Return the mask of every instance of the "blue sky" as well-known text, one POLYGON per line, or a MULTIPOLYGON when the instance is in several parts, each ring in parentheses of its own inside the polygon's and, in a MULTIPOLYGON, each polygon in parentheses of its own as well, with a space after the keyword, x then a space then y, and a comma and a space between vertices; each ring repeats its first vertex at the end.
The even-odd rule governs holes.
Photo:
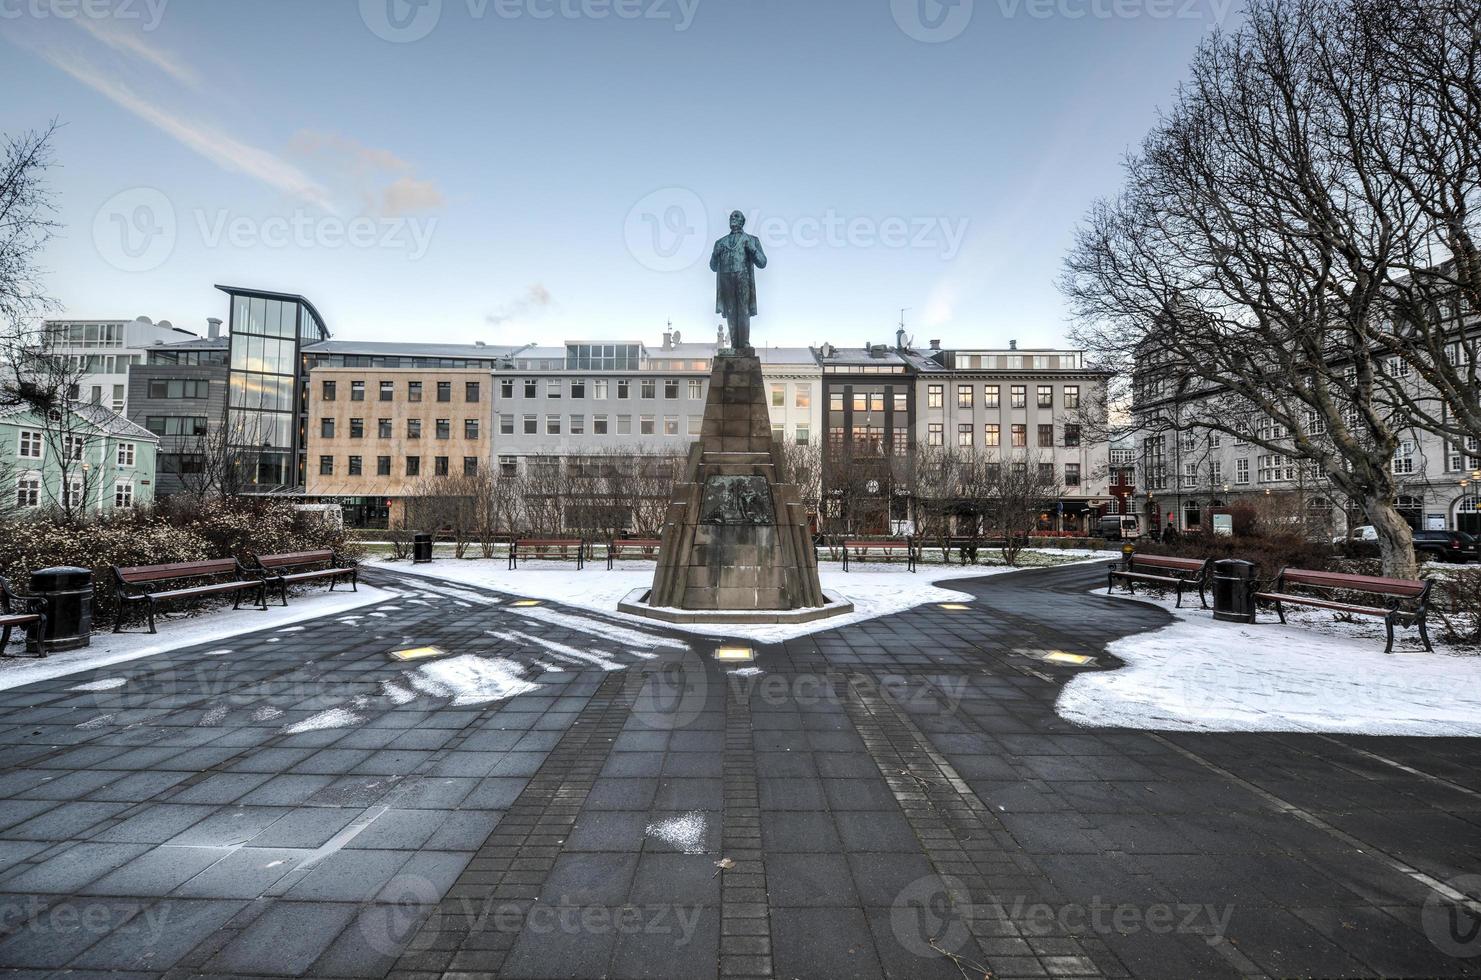
POLYGON ((690 339, 711 339, 716 325, 708 251, 731 209, 746 211, 772 262, 761 275, 758 344, 857 343, 890 340, 902 306, 911 335, 959 345, 1058 344, 1067 322, 1054 282, 1076 221, 1095 197, 1116 191, 1120 160, 1170 99, 1200 36, 1231 17, 1230 0, 844 0, 142 0, 0 0, 0 90, 22 96, 0 102, 0 129, 13 132, 61 119, 53 181, 65 230, 46 255, 52 292, 72 316, 149 316, 193 328, 226 311, 217 281, 309 295, 338 336, 370 339, 557 343, 573 337, 656 341, 668 319, 690 339))

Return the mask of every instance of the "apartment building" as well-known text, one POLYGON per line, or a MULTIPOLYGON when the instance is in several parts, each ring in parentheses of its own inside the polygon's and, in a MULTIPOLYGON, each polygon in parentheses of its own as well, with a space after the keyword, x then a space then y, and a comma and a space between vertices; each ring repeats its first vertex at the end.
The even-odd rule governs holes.
POLYGON ((13 406, 0 412, 0 470, 12 483, 8 499, 0 502, 0 512, 8 513, 65 506, 80 511, 96 514, 148 504, 154 499, 158 438, 101 405, 81 401, 67 410, 68 414, 45 419, 29 406, 13 406))
POLYGON ((128 419, 159 439, 156 492, 158 496, 201 490, 208 479, 208 455, 223 448, 221 435, 226 411, 229 368, 228 339, 216 336, 151 347, 145 353, 143 363, 131 365, 127 377, 128 419))
POLYGON ((342 504, 348 523, 359 526, 401 521, 407 498, 425 478, 475 475, 492 460, 490 394, 494 373, 487 368, 404 368, 316 367, 309 376, 309 462, 305 491, 308 496, 342 504))
MULTIPOLYGON (((141 316, 131 320, 120 318, 98 319, 56 319, 43 321, 42 343, 49 352, 69 360, 80 373, 72 397, 76 400, 101 405, 117 413, 127 413, 128 375, 130 366, 145 363, 148 349, 159 344, 172 344, 197 338, 193 332, 175 327, 167 319, 156 323, 147 317, 141 316)), ((220 328, 220 319, 209 322, 213 337, 220 328)))

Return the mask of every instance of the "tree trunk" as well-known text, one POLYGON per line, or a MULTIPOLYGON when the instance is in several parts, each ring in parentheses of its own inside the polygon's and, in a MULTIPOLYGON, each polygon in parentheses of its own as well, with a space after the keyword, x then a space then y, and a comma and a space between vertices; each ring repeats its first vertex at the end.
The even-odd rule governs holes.
POLYGON ((1379 547, 1383 574, 1389 578, 1418 579, 1418 569, 1412 545, 1412 532, 1408 524, 1393 505, 1391 496, 1374 494, 1364 498, 1363 503, 1365 513, 1375 529, 1379 547))

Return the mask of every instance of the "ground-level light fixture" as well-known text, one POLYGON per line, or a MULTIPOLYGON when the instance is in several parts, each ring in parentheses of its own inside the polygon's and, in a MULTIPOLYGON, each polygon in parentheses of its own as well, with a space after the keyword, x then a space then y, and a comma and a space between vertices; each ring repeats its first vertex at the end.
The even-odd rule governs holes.
POLYGON ((939 606, 942 610, 953 611, 965 611, 971 608, 969 605, 961 603, 944 603, 939 606))
POLYGON ((753 661, 755 657, 755 650, 749 647, 729 646, 716 648, 714 656, 718 661, 732 662, 753 661))
POLYGON ((1060 650, 1050 650, 1043 655, 1042 659, 1048 662, 1069 665, 1082 666, 1096 662, 1095 658, 1087 655, 1072 653, 1060 650))
POLYGON ((541 600, 523 599, 511 603, 512 606, 519 607, 532 607, 541 605, 541 600))
POLYGON ((435 658, 446 655, 446 651, 434 646, 424 646, 393 651, 389 655, 395 659, 403 661, 410 661, 435 658))

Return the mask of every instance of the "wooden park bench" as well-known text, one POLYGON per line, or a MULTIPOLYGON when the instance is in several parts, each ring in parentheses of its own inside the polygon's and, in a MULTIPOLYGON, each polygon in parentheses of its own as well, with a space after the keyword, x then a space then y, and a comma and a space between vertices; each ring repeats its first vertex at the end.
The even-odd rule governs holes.
MULTIPOLYGON (((22 596, 12 591, 7 580, 0 576, 0 653, 8 643, 13 629, 17 627, 22 627, 39 650, 40 640, 45 631, 45 608, 41 598, 22 596)), ((46 656, 43 650, 36 656, 46 656)))
POLYGON ((1203 608, 1208 608, 1206 592, 1212 559, 1183 558, 1155 555, 1133 554, 1127 556, 1122 568, 1113 563, 1108 574, 1108 593, 1118 579, 1124 582, 1132 595, 1137 581, 1175 588, 1177 596, 1176 606, 1180 607, 1185 587, 1196 585, 1203 608))
POLYGON ((917 547, 911 537, 900 539, 846 539, 842 541, 842 570, 848 573, 851 551, 855 561, 885 561, 903 557, 910 572, 916 572, 917 554, 917 547))
POLYGON ((348 580, 354 591, 358 591, 358 570, 354 565, 341 561, 332 549, 324 549, 301 552, 266 555, 248 555, 250 569, 264 575, 269 582, 279 586, 282 604, 286 607, 289 584, 324 579, 329 579, 329 592, 342 579, 348 580))
POLYGON ((1384 619, 1387 633, 1386 653, 1392 652, 1395 626, 1417 627, 1426 651, 1433 651, 1426 627, 1426 611, 1432 583, 1426 580, 1396 579, 1340 573, 1286 568, 1282 570, 1271 591, 1256 592, 1255 599, 1273 603, 1282 624, 1286 622, 1283 606, 1287 604, 1307 606, 1384 619), (1356 593, 1381 598, 1383 605, 1348 602, 1334 596, 1341 593, 1356 593), (1317 596, 1291 593, 1293 587, 1315 591, 1317 596))
POLYGON ((239 608, 241 594, 256 590, 259 608, 266 610, 266 579, 246 568, 234 558, 147 566, 113 567, 119 608, 113 632, 121 632, 126 607, 140 602, 146 605, 150 634, 155 633, 155 606, 162 601, 196 598, 216 594, 235 594, 234 609, 239 608), (177 584, 186 582, 203 583, 181 587, 157 588, 163 584, 177 584), (236 576, 228 581, 223 578, 229 575, 236 576))
POLYGON ((516 569, 520 560, 540 559, 575 560, 579 569, 584 568, 586 553, 586 542, 581 539, 516 539, 511 545, 509 551, 508 566, 510 570, 516 569))
POLYGON ((629 552, 634 553, 633 557, 645 559, 657 559, 662 543, 660 539, 613 539, 607 543, 607 570, 614 569, 614 562, 629 552))

